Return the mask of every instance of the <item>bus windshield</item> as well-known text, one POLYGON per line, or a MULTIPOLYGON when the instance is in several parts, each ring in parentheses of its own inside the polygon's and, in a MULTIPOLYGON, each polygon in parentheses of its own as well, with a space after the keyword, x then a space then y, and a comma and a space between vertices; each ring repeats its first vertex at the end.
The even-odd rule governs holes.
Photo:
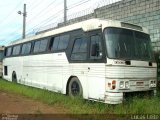
POLYGON ((137 60, 150 61, 154 60, 151 44, 151 41, 149 35, 141 32, 139 32, 132 30, 120 28, 106 28, 104 31, 106 42, 107 49, 107 53, 109 58, 118 59, 123 59, 132 60, 130 59, 137 60))

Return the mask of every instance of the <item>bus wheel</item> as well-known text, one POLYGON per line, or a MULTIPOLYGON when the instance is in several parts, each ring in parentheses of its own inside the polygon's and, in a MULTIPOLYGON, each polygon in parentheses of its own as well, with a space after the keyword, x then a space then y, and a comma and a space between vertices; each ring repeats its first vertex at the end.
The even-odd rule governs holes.
POLYGON ((83 91, 82 88, 81 84, 77 77, 73 77, 73 79, 72 77, 69 83, 68 90, 68 92, 69 96, 74 97, 78 96, 82 96, 83 91))
POLYGON ((12 74, 12 82, 18 83, 17 82, 17 76, 15 70, 12 74))

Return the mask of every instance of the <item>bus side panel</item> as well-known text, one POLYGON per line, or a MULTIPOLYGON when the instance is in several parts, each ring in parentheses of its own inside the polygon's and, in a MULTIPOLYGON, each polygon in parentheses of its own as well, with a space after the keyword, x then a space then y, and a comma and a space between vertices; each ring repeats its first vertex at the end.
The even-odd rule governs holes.
POLYGON ((68 64, 69 66, 68 61, 64 52, 60 52, 62 53, 53 53, 40 55, 26 56, 26 58, 24 60, 24 70, 23 74, 24 78, 23 79, 27 85, 29 85, 40 88, 47 89, 49 90, 58 92, 65 93, 64 91, 66 88, 67 87, 63 85, 63 80, 65 79, 66 83, 69 77, 69 75, 66 70, 65 73, 65 75, 63 72, 65 69, 69 71, 68 64), (31 62, 28 62, 29 61, 31 62), (64 77, 65 76, 67 77, 64 77))
MULTIPOLYGON (((3 69, 5 65, 7 68, 7 73, 9 74, 5 75, 5 73, 3 77, 3 78, 8 80, 11 81, 12 81, 12 75, 14 71, 15 71, 17 78, 17 82, 19 82, 21 80, 22 76, 23 68, 22 70, 23 66, 23 59, 19 57, 11 57, 13 58, 9 58, 5 59, 4 57, 3 64, 3 69)), ((4 73, 4 69, 3 72, 4 73)))
POLYGON ((88 67, 89 63, 70 63, 70 66, 72 70, 71 74, 72 76, 76 76, 79 80, 81 84, 83 91, 83 98, 86 98, 87 100, 88 96, 88 67))
POLYGON ((105 64, 103 63, 90 63, 88 67, 91 68, 88 71, 88 90, 89 98, 91 99, 100 100, 104 100, 105 94, 105 64))
POLYGON ((104 100, 105 94, 105 64, 103 63, 70 63, 71 73, 72 76, 76 76, 79 80, 82 86, 83 92, 83 98, 87 99, 90 98, 88 99, 99 100, 104 100), (91 69, 88 69, 89 68, 91 69))

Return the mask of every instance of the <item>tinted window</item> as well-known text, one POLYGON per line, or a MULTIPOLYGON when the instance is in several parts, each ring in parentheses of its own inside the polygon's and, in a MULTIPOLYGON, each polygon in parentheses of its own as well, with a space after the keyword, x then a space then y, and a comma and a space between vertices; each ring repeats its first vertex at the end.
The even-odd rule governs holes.
POLYGON ((95 36, 91 36, 90 40, 91 38, 90 51, 90 59, 101 59, 102 57, 102 49, 101 40, 99 35, 93 35, 95 36), (92 47, 95 43, 98 47, 97 48, 97 56, 91 56, 91 53, 92 47))
POLYGON ((33 52, 35 53, 39 51, 40 41, 36 41, 34 45, 34 49, 33 52))
POLYGON ((18 55, 20 52, 20 45, 16 46, 13 47, 13 51, 12 55, 18 55))
POLYGON ((74 60, 86 60, 87 56, 87 40, 81 38, 77 38, 79 39, 76 39, 72 50, 71 59, 74 60))
POLYGON ((4 56, 3 55, 3 51, 0 51, 0 60, 1 62, 4 56))
POLYGON ((151 45, 151 41, 149 35, 144 33, 131 30, 127 29, 117 28, 106 28, 104 34, 105 32, 106 45, 107 49, 107 53, 109 58, 124 59, 131 60, 129 59, 140 60, 150 60, 150 61, 154 60, 154 58, 151 45))
POLYGON ((63 36, 59 36, 54 38, 52 38, 51 44, 52 42, 51 50, 55 51, 54 50, 56 51, 57 50, 62 50, 67 48, 69 40, 69 35, 61 35, 63 36))
POLYGON ((59 47, 58 45, 58 50, 65 49, 67 48, 69 40, 69 35, 62 35, 64 36, 60 36, 59 47))
POLYGON ((39 52, 43 52, 46 51, 47 46, 48 42, 48 40, 46 38, 45 40, 41 40, 40 47, 39 48, 39 52))
POLYGON ((10 56, 11 54, 12 48, 10 47, 11 48, 7 48, 6 51, 6 56, 10 56))
POLYGON ((46 51, 47 46, 48 42, 48 39, 43 39, 45 40, 36 41, 35 43, 33 52, 35 53, 38 52, 42 52, 46 51))
POLYGON ((136 45, 135 56, 139 57, 137 58, 148 60, 146 59, 153 60, 154 58, 152 48, 150 38, 151 37, 147 34, 143 34, 139 32, 135 32, 135 37, 136 45))
POLYGON ((23 44, 22 49, 21 55, 22 54, 29 54, 31 49, 31 43, 25 43, 27 44, 23 44))
POLYGON ((8 75, 8 67, 6 66, 4 66, 4 75, 8 75))
POLYGON ((59 41, 59 37, 55 37, 53 40, 52 50, 55 51, 53 50, 58 50, 59 41))

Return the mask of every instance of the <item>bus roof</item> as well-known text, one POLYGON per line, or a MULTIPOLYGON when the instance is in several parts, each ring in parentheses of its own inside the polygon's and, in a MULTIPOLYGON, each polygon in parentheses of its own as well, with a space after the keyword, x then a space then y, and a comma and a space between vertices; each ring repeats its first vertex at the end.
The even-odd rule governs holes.
POLYGON ((26 38, 21 40, 15 41, 9 44, 8 46, 9 46, 22 43, 25 42, 34 40, 42 38, 47 37, 58 34, 71 31, 79 29, 81 29, 85 32, 94 30, 95 29, 102 29, 102 30, 107 27, 118 27, 123 28, 132 29, 143 32, 148 34, 148 30, 137 25, 132 24, 114 20, 107 20, 96 18, 92 19, 91 19, 76 23, 62 27, 55 29, 45 32, 29 37, 26 38))

